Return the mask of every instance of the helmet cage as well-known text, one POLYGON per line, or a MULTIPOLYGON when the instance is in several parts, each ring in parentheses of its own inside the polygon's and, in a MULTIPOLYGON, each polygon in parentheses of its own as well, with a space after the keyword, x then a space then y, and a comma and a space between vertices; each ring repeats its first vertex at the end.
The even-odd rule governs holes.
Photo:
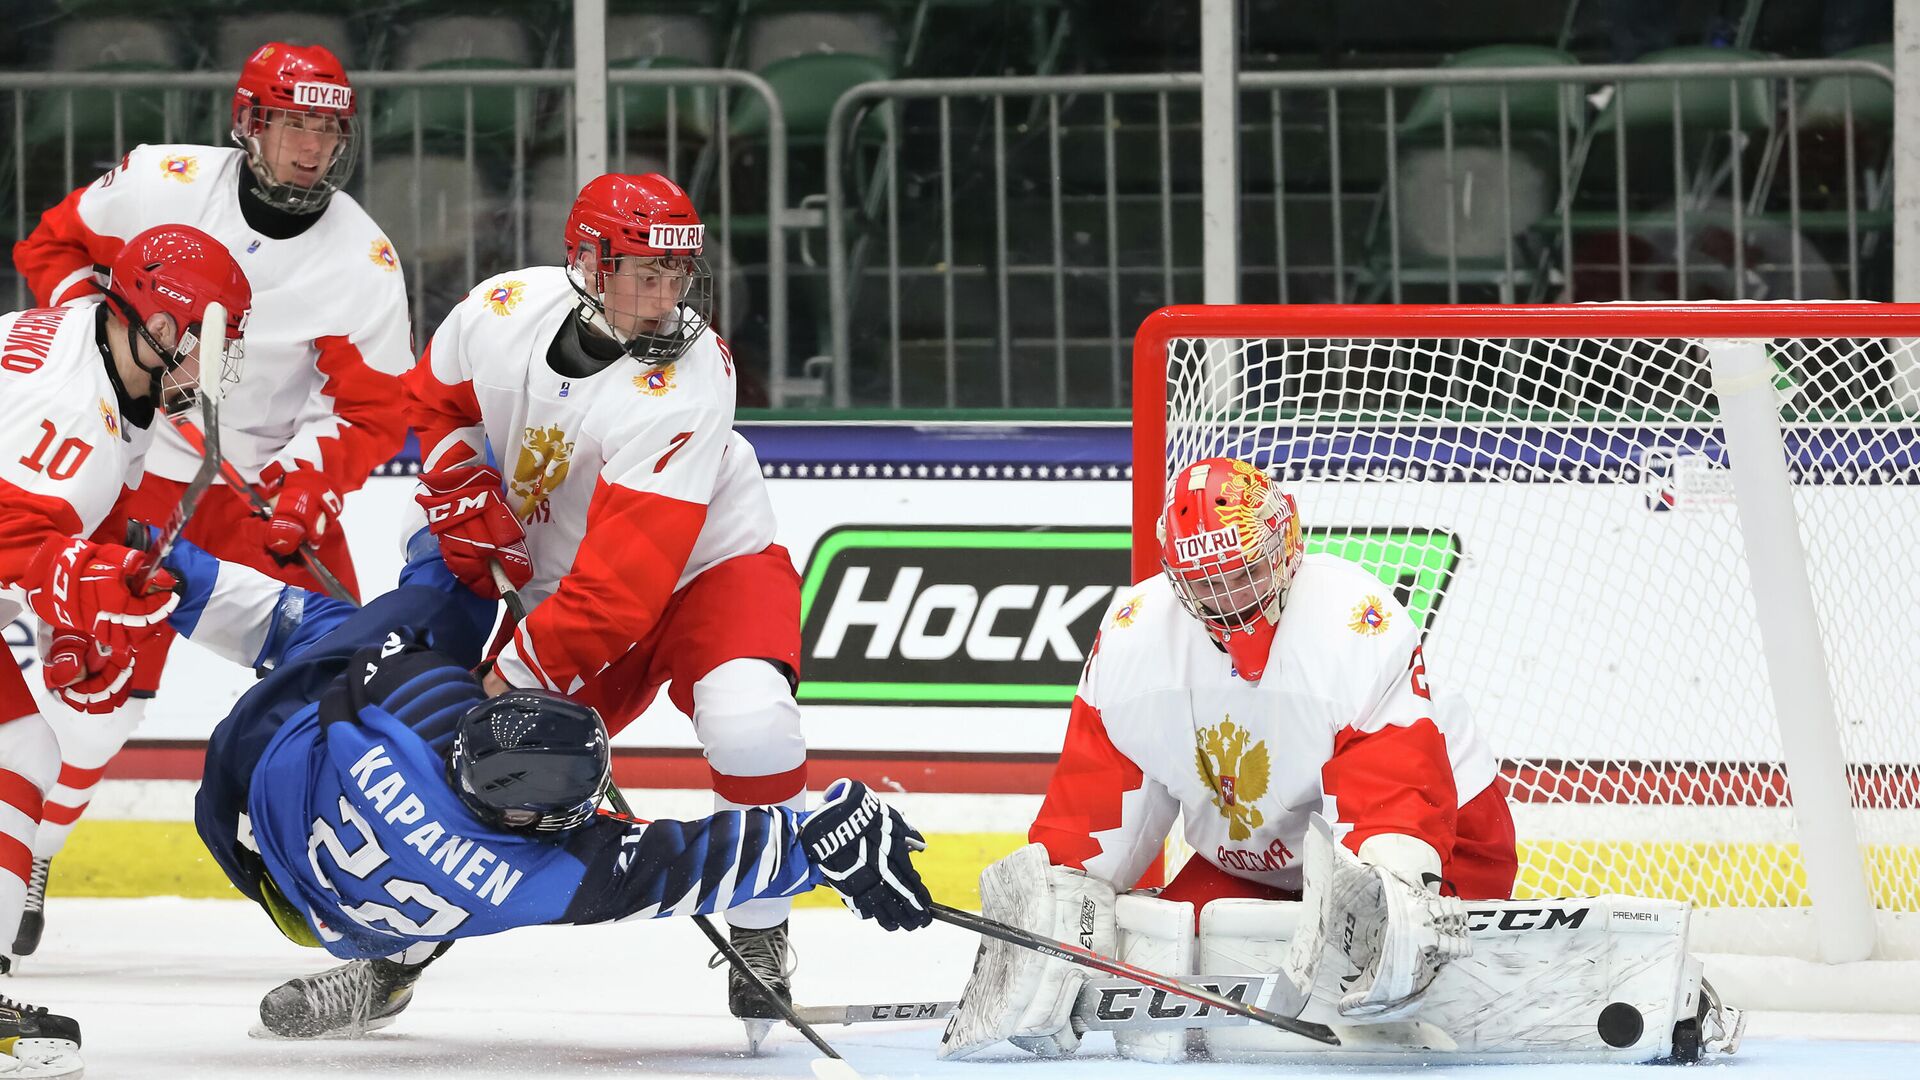
POLYGON ((1224 645, 1231 634, 1263 623, 1277 623, 1291 575, 1285 560, 1283 539, 1276 533, 1269 533, 1254 551, 1224 547, 1217 553, 1179 564, 1163 557, 1162 564, 1181 606, 1206 626, 1211 636, 1224 645))
POLYGON ((358 141, 355 137, 354 117, 343 112, 287 108, 253 103, 237 110, 231 135, 235 143, 245 151, 262 199, 275 209, 294 214, 313 214, 323 210, 334 193, 341 189, 352 172, 357 159, 358 141), (309 186, 279 181, 263 149, 263 134, 268 124, 302 122, 311 117, 329 117, 337 122, 339 136, 328 162, 315 183, 309 186))
POLYGON ((584 316, 591 325, 614 340, 629 355, 650 366, 668 365, 679 359, 712 323, 713 305, 712 276, 705 261, 697 255, 670 255, 612 254, 610 242, 603 236, 597 240, 586 239, 577 245, 568 264, 568 279, 585 306, 584 316), (624 310, 617 299, 609 299, 609 283, 622 273, 665 272, 684 275, 672 308, 654 322, 654 329, 624 334, 614 327, 616 317, 625 323, 645 313, 624 310), (583 253, 592 255, 592 270, 583 269, 583 253))
MULTIPOLYGON (((136 335, 162 362, 157 370, 141 362, 138 350, 133 350, 133 360, 152 380, 150 394, 158 410, 167 418, 177 418, 190 412, 197 406, 208 357, 202 356, 193 376, 185 374, 181 368, 200 346, 202 323, 194 322, 181 329, 177 345, 170 350, 155 338, 133 305, 117 292, 109 289, 105 295, 136 335)), ((242 313, 235 326, 230 326, 219 376, 219 382, 229 387, 238 383, 245 347, 242 339, 247 313, 242 313)))

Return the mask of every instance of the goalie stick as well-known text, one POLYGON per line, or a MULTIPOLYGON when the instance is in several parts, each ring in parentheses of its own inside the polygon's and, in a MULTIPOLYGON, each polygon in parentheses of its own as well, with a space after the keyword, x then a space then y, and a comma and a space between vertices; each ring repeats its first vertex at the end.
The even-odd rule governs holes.
MULTIPOLYGON (((1113 976, 1132 980, 1150 988, 1201 1002, 1215 1008, 1331 1046, 1341 1046, 1341 1038, 1326 1026, 1302 1021, 1267 1009, 1233 1000, 1206 988, 1104 956, 1089 949, 1052 940, 999 921, 935 902, 931 910, 935 919, 1020 947, 1113 976)), ((1306 995, 1298 995, 1298 1006, 1305 1007, 1306 995)))
MULTIPOLYGON (((335 599, 358 603, 340 581, 321 560, 310 542, 302 541, 297 550, 298 557, 327 594, 335 599)), ((256 486, 246 481, 233 465, 222 458, 218 461, 221 476, 229 487, 246 498, 258 515, 267 518, 272 516, 272 506, 256 486)), ((174 427, 191 447, 206 454, 205 438, 192 422, 184 419, 173 419, 174 427)), ((217 431, 214 437, 217 445, 217 431)))
MULTIPOLYGON (((1217 1010, 1211 1004, 1177 999, 1168 992, 1128 979, 1091 980, 1081 988, 1072 1011, 1074 1027, 1080 1030, 1112 1030, 1161 1027, 1244 1027, 1252 1022, 1249 1018, 1217 1010)), ((854 1005, 801 1007, 796 1011, 813 1023, 842 1025, 944 1020, 959 1006, 959 1001, 896 1001, 854 1005)), ((1243 1003, 1264 1004, 1280 976, 1271 973, 1188 977, 1188 983, 1243 1003)))
POLYGON ((142 592, 150 591, 152 580, 161 568, 162 561, 179 538, 206 491, 220 473, 222 462, 219 443, 218 414, 220 399, 224 392, 227 367, 226 310, 222 304, 209 303, 202 314, 201 373, 198 389, 202 418, 207 434, 201 446, 202 460, 153 547, 154 557, 137 584, 142 592), (216 361, 212 379, 206 378, 207 358, 211 355, 216 361))

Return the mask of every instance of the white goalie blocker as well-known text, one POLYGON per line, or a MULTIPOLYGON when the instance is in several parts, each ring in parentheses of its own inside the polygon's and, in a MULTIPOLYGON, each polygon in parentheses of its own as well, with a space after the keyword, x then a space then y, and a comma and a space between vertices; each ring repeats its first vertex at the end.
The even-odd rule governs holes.
POLYGON ((1687 947, 1690 908, 1682 902, 1615 896, 1519 901, 1462 901, 1437 895, 1349 854, 1317 815, 1305 839, 1305 898, 1298 902, 1228 899, 1210 901, 1195 920, 1194 906, 1141 892, 1115 896, 1105 882, 1048 863, 1043 847, 1031 844, 988 868, 981 877, 984 912, 1038 933, 1117 955, 1122 961, 1211 986, 1266 987, 1267 999, 1250 1002, 1331 1029, 1341 1042, 1336 1049, 1281 1030, 1171 1003, 1149 992, 1083 991, 1085 970, 988 940, 943 1038, 941 1056, 957 1058, 1004 1039, 1044 1056, 1072 1053, 1085 1030, 1110 1028, 1122 1055, 1138 1060, 1331 1058, 1358 1063, 1688 1062, 1736 1049, 1744 1018, 1716 998, 1687 947))

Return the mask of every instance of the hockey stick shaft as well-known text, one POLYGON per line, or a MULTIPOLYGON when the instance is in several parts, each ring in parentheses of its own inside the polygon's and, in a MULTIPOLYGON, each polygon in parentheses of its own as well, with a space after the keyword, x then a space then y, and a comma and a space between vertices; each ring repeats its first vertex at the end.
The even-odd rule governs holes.
MULTIPOLYGON (((335 574, 326 566, 310 543, 303 541, 297 549, 298 556, 307 570, 322 585, 322 590, 335 599, 358 603, 335 574)), ((256 486, 248 482, 231 463, 221 457, 219 464, 221 477, 229 487, 243 496, 261 517, 272 517, 272 506, 256 486)), ((173 421, 177 430, 192 447, 205 453, 205 438, 191 422, 178 419, 173 421)))
MULTIPOLYGON (((222 465, 218 431, 219 398, 224 391, 226 365, 226 312, 222 305, 216 303, 207 305, 202 316, 201 371, 199 402, 207 434, 200 447, 202 460, 162 531, 154 550, 154 558, 137 583, 142 592, 149 591, 165 557, 182 534, 207 489, 211 486, 222 465), (214 377, 209 384, 205 376, 208 358, 213 360, 214 377)), ((149 377, 158 381, 162 376, 155 372, 149 377)))
POLYGON ((527 612, 524 602, 513 586, 503 566, 498 559, 489 559, 489 569, 493 581, 508 609, 511 616, 516 622, 525 620, 527 612))
POLYGON ((1020 947, 1026 948, 1057 959, 1137 982, 1148 987, 1201 1002, 1216 1009, 1236 1015, 1328 1045, 1340 1046, 1340 1039, 1332 1030, 1322 1025, 1304 1022, 1255 1006, 1236 1001, 1206 989, 1142 968, 1103 956, 1089 949, 1052 940, 977 914, 934 902, 931 913, 935 919, 1020 947))

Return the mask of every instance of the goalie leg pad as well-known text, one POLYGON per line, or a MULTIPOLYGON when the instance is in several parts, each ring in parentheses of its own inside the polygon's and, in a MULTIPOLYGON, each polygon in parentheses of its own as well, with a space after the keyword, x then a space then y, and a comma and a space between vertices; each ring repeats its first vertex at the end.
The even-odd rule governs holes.
MULTIPOLYGON (((1700 963, 1685 952, 1689 909, 1678 902, 1615 896, 1531 901, 1469 901, 1466 918, 1472 951, 1444 965, 1424 994, 1414 1021, 1357 1025, 1340 1017, 1328 996, 1317 994, 1300 1018, 1333 1025, 1344 1040, 1338 1056, 1353 1060, 1643 1062, 1666 1058, 1694 1061, 1703 1053, 1731 1053, 1738 1043, 1744 1017, 1718 1000, 1702 979, 1700 963)), ((1272 971, 1290 957, 1293 926, 1310 920, 1305 903, 1222 899, 1202 909, 1198 967, 1204 971, 1272 971)), ((1205 1030, 1206 1048, 1216 1057, 1253 1057, 1327 1049, 1274 1029, 1254 1026, 1205 1030)))
MULTIPOLYGON (((1194 906, 1190 903, 1165 900, 1147 894, 1127 894, 1116 898, 1115 915, 1119 947, 1119 960, 1163 974, 1184 977, 1194 973, 1194 906)), ((1130 1059, 1160 1063, 1172 1063, 1187 1060, 1189 1031, 1185 1028, 1117 1028, 1113 1034, 1120 1054, 1130 1059)))
MULTIPOLYGON (((1078 1048, 1081 1033, 1070 1020, 1079 991, 1089 977, 1087 969, 991 938, 983 938, 967 985, 943 1035, 939 1055, 942 1059, 962 1057, 1004 1039, 1041 1056, 1069 1055, 1078 1048)), ((981 875, 982 912, 986 917, 1111 956, 1115 947, 1115 892, 1109 883, 1068 868, 1051 866, 1044 846, 1031 843, 986 868, 981 875)))

